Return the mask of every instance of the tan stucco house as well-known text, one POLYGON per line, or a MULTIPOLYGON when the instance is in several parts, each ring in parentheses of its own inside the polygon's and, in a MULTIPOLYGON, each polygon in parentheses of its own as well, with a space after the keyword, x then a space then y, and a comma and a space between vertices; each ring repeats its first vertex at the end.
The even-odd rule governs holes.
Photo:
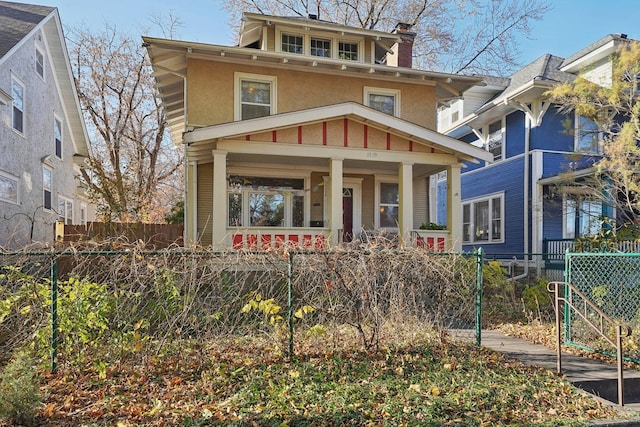
POLYGON ((269 248, 289 243, 317 249, 385 232, 397 235, 401 244, 419 244, 442 250, 460 250, 461 234, 459 226, 443 230, 418 230, 421 224, 430 222, 436 207, 430 205, 430 177, 445 170, 448 178, 448 224, 460 224, 460 169, 463 162, 479 160, 490 161, 489 152, 435 132, 438 100, 455 97, 479 81, 475 78, 411 69, 413 35, 404 24, 391 33, 357 29, 310 18, 288 18, 245 13, 238 46, 232 47, 144 37, 174 142, 184 148, 186 165, 185 242, 212 246, 219 248, 269 248))

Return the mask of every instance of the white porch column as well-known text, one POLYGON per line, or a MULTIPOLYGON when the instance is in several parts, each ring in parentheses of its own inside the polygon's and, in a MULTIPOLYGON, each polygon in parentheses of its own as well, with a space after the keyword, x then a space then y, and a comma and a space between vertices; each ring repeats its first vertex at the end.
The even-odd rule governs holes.
POLYGON ((339 239, 339 234, 343 227, 343 207, 342 203, 343 176, 343 159, 335 158, 330 158, 330 174, 329 178, 330 182, 329 195, 329 224, 331 236, 331 243, 334 245, 338 243, 339 239))
POLYGON ((212 244, 214 248, 224 248, 227 246, 226 242, 227 232, 226 227, 228 215, 227 212, 227 188, 226 165, 226 160, 227 152, 215 150, 213 152, 213 202, 212 223, 212 244))
POLYGON ((452 250, 456 252, 461 252, 462 248, 462 216, 461 193, 461 166, 458 164, 448 166, 447 171, 447 224, 450 234, 451 241, 447 250, 452 250))
POLYGON ((197 243, 198 236, 197 235, 197 162, 193 161, 189 161, 186 167, 186 185, 185 205, 184 212, 185 216, 184 221, 184 235, 185 245, 189 246, 197 243))
POLYGON ((399 245, 408 245, 411 241, 411 231, 413 228, 413 163, 402 162, 399 167, 399 184, 398 188, 399 194, 398 231, 399 245))

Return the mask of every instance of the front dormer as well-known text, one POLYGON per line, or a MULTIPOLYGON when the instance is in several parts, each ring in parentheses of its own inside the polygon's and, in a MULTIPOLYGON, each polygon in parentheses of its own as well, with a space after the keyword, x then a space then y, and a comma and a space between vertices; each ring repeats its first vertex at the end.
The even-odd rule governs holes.
POLYGON ((249 13, 245 13, 240 35, 239 47, 243 47, 307 57, 322 61, 343 61, 364 64, 385 64, 390 66, 411 68, 412 49, 415 33, 408 32, 410 25, 400 23, 392 33, 348 27, 321 20, 314 15, 304 18, 280 17, 249 13))

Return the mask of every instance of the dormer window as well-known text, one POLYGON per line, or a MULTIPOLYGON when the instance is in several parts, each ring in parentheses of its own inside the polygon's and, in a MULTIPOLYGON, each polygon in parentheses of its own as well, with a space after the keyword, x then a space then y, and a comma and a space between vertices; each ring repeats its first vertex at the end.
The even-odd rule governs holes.
POLYGON ((312 38, 310 42, 311 48, 311 55, 314 56, 324 57, 331 58, 331 41, 326 39, 312 38))
POLYGON ((340 59, 350 60, 357 61, 358 59, 358 44, 356 43, 340 41, 338 48, 338 55, 340 59))
POLYGON ((283 33, 281 37, 281 48, 283 52, 293 53, 298 54, 304 54, 303 45, 303 38, 302 36, 283 33))

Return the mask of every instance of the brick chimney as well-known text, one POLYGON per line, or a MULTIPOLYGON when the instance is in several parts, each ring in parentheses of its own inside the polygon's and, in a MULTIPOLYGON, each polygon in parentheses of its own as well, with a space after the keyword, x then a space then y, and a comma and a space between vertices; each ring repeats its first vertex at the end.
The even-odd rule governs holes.
POLYGON ((386 63, 390 66, 411 68, 412 66, 413 45, 416 33, 408 31, 412 25, 404 23, 398 23, 392 33, 395 34, 399 34, 401 39, 399 43, 395 43, 391 48, 391 52, 386 55, 386 63))

